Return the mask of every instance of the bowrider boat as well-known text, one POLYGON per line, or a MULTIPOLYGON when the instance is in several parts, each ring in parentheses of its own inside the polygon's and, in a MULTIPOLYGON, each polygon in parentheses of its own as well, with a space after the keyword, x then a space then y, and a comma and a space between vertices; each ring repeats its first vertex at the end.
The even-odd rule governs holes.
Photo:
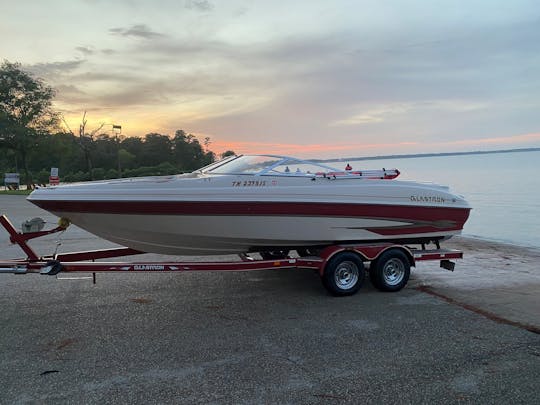
POLYGON ((27 198, 30 202, 100 237, 127 247, 146 252, 179 255, 206 255, 314 248, 337 243, 388 241, 399 243, 424 243, 445 239, 460 233, 469 215, 470 207, 463 197, 452 193, 448 187, 432 184, 394 180, 400 173, 396 170, 374 170, 364 171, 340 170, 324 164, 288 157, 268 155, 234 156, 188 174, 99 181, 39 188, 27 198))

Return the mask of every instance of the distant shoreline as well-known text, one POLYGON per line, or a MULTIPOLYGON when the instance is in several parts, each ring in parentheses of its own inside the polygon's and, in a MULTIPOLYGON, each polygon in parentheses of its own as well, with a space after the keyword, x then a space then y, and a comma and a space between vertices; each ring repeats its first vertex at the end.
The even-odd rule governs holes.
POLYGON ((351 161, 367 160, 396 159, 421 158, 432 157, 456 156, 471 155, 498 154, 504 153, 527 152, 533 152, 540 151, 540 148, 522 148, 520 149, 511 149, 487 151, 456 152, 436 153, 416 154, 394 155, 373 156, 367 157, 353 157, 329 159, 313 159, 313 161, 320 162, 351 161))

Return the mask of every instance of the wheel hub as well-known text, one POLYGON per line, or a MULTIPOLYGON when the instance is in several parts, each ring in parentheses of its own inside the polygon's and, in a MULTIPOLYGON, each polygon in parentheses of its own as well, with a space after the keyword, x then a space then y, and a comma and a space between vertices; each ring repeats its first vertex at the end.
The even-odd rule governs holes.
POLYGON ((385 265, 383 269, 383 276, 386 283, 393 286, 399 284, 403 279, 405 275, 405 267, 402 261, 397 259, 390 259, 385 265))
POLYGON ((334 278, 337 286, 343 289, 348 289, 353 287, 358 282, 359 276, 359 272, 358 268, 355 263, 348 261, 342 262, 336 270, 334 278))

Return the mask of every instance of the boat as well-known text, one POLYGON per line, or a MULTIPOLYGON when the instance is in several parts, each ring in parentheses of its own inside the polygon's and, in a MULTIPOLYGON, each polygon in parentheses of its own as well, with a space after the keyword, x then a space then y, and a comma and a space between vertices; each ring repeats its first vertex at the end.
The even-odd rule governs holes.
POLYGON ((205 255, 285 252, 295 249, 302 253, 328 245, 365 242, 421 243, 438 242, 460 233, 469 215, 471 207, 463 197, 452 192, 448 187, 430 183, 396 180, 400 173, 395 169, 369 170, 341 170, 323 163, 276 155, 242 155, 230 157, 187 174, 96 181, 38 188, 27 197, 31 203, 102 238, 142 252, 178 255, 205 255))

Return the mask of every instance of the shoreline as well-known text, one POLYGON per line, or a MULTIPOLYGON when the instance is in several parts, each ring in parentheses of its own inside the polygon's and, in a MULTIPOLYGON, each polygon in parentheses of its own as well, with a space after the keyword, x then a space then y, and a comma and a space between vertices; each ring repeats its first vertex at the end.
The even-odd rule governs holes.
MULTIPOLYGON (((466 240, 475 241, 481 243, 505 246, 510 247, 521 248, 540 252, 540 246, 532 245, 528 245, 515 241, 508 240, 494 239, 476 235, 464 234, 456 236, 449 240, 450 241, 457 239, 462 239, 466 240)), ((449 243, 447 242, 443 242, 444 244, 449 243)))
POLYGON ((512 249, 523 250, 524 254, 526 252, 533 254, 536 253, 540 254, 540 246, 526 245, 515 242, 504 240, 491 239, 479 236, 465 235, 457 235, 448 240, 441 243, 441 245, 447 246, 451 245, 471 247, 473 248, 477 245, 478 248, 497 247, 501 249, 512 249))
POLYGON ((408 286, 438 297, 450 303, 482 315, 492 320, 523 328, 535 333, 540 333, 540 317, 538 313, 540 306, 540 270, 537 265, 540 260, 540 249, 459 236, 445 242, 443 247, 458 249, 464 252, 463 260, 457 260, 455 272, 448 272, 438 268, 436 264, 419 263, 411 276, 408 286))
POLYGON ((413 154, 391 155, 363 156, 365 157, 342 157, 334 159, 314 159, 314 161, 327 162, 361 161, 364 160, 381 160, 404 159, 426 158, 433 157, 461 156, 478 155, 513 153, 532 152, 536 152, 540 151, 540 148, 536 148, 531 148, 504 149, 498 150, 478 151, 460 152, 450 152, 428 153, 413 154))

